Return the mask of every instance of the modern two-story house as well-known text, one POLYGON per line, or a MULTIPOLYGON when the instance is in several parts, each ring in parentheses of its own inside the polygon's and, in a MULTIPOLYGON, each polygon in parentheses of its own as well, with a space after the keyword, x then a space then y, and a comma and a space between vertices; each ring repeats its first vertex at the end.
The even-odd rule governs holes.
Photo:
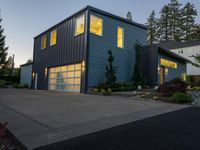
POLYGON ((115 55, 114 65, 118 67, 117 72, 117 81, 124 82, 129 82, 131 79, 135 59, 133 46, 136 41, 138 41, 142 44, 146 44, 146 26, 134 22, 98 9, 90 6, 88 6, 47 30, 34 38, 33 70, 32 71, 32 89, 53 90, 67 92, 79 92, 83 93, 87 92, 90 87, 94 87, 101 81, 105 79, 105 67, 107 63, 108 54, 108 50, 112 50, 114 57, 115 55))

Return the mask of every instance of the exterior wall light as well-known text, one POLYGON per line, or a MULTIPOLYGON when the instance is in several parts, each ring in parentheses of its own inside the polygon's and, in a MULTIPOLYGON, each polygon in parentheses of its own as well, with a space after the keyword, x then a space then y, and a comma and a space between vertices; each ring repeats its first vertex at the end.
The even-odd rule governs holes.
POLYGON ((33 71, 32 75, 34 79, 35 77, 35 73, 33 71))
POLYGON ((160 67, 157 68, 158 74, 160 73, 160 67))
POLYGON ((48 70, 46 66, 45 71, 45 77, 47 77, 47 72, 48 70))
POLYGON ((168 75, 168 68, 165 68, 165 75, 168 75))
POLYGON ((82 71, 85 71, 85 61, 82 61, 82 71))

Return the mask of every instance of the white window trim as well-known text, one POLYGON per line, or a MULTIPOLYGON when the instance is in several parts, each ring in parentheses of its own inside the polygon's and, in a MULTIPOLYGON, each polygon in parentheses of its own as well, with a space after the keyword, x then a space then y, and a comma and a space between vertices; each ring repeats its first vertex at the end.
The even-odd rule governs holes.
POLYGON ((121 49, 124 49, 124 41, 125 43, 124 38, 124 31, 125 31, 123 27, 119 26, 117 28, 117 47, 121 49), (122 43, 122 47, 119 47, 118 44, 118 29, 121 28, 123 32, 122 39, 123 40, 122 43))
POLYGON ((47 48, 47 35, 46 34, 42 36, 41 39, 41 50, 43 50, 47 48), (43 39, 46 35, 46 47, 44 48, 42 47, 43 41, 43 39))
MULTIPOLYGON (((91 22, 91 16, 98 18, 102 20, 102 31, 101 35, 99 35, 94 32, 89 31, 91 32, 90 33, 94 35, 102 37, 104 32, 103 31, 104 27, 104 23, 103 18, 96 15, 90 14, 90 22, 91 22)), ((90 28, 88 29, 90 30, 90 28)), ((90 23, 89 23, 89 24, 90 24, 90 23)))
POLYGON ((81 15, 79 17, 75 18, 75 29, 74 36, 78 36, 85 33, 85 14, 81 15), (77 23, 77 19, 81 19, 79 18, 84 17, 84 32, 77 34, 76 33, 76 29, 77 31, 76 27, 77 23))
POLYGON ((52 31, 51 30, 50 41, 50 46, 53 46, 57 44, 57 29, 56 29, 52 31), (52 39, 51 41, 52 37, 52 32, 55 32, 56 30, 56 43, 54 44, 52 44, 52 39))

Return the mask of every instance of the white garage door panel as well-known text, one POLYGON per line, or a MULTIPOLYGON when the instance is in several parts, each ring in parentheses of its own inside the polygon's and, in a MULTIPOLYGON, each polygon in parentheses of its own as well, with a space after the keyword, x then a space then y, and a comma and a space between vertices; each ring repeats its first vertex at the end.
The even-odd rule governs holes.
POLYGON ((51 90, 61 91, 66 92, 80 92, 81 78, 81 64, 72 64, 74 65, 62 66, 51 68, 49 70, 48 89, 51 90))

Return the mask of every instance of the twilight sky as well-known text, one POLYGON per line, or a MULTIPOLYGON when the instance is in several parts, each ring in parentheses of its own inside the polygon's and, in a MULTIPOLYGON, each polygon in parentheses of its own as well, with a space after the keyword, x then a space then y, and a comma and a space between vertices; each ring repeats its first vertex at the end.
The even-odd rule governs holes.
MULTIPOLYGON (((1 15, 3 19, 3 26, 5 30, 4 34, 6 35, 6 44, 10 47, 8 51, 9 55, 15 54, 15 65, 16 67, 26 62, 30 58, 32 58, 33 52, 33 38, 40 33, 45 30, 66 18, 87 5, 90 5, 109 12, 120 16, 124 18, 129 10, 133 16, 133 20, 139 23, 146 23, 146 19, 149 15, 152 10, 155 10, 157 14, 158 14, 163 5, 169 2, 169 0, 114 0, 59 0, 0 0, 1 15)), ((189 1, 195 5, 199 12, 196 22, 200 23, 200 4, 199 0, 178 0, 184 4, 189 1)))

